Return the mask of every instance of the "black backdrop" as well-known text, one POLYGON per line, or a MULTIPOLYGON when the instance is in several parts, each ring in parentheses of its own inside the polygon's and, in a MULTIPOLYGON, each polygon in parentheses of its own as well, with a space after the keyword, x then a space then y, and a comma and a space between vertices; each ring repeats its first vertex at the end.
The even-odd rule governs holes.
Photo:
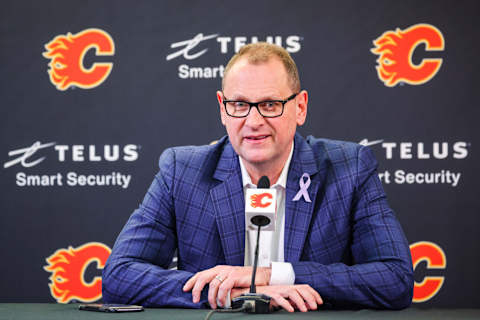
MULTIPOLYGON (((215 94, 221 83, 220 70, 239 45, 256 41, 275 41, 288 49, 298 64, 303 88, 309 91, 310 99, 307 123, 299 129, 301 134, 360 142, 371 145, 377 156, 389 201, 401 222, 418 259, 415 271, 417 306, 478 307, 480 303, 478 266, 480 262, 479 213, 477 162, 479 83, 479 5, 477 1, 244 1, 238 3, 219 1, 7 1, 2 2, 0 13, 0 84, 1 127, 0 155, 3 165, 0 178, 0 266, 0 302, 93 301, 100 297, 80 293, 101 274, 101 260, 76 259, 77 271, 66 274, 56 273, 57 282, 80 275, 86 284, 68 287, 69 293, 51 293, 47 258, 62 249, 94 247, 95 241, 111 248, 119 231, 143 197, 157 169, 158 157, 165 148, 176 145, 205 144, 226 134, 221 124, 215 94), (441 59, 441 66, 431 79, 421 84, 401 82, 392 87, 386 86, 377 73, 373 41, 388 31, 403 30, 420 24, 438 29, 444 40, 444 49, 433 51, 423 43, 415 47, 411 59, 413 65, 420 65, 424 59, 441 59), (88 89, 74 84, 60 91, 50 79, 46 45, 56 37, 70 33, 74 36, 97 29, 103 40, 111 38, 115 49, 106 55, 92 47, 76 61, 88 69, 110 62, 110 72, 104 81, 88 89), (80 175, 97 177, 110 185, 81 185, 80 175), (437 174, 437 183, 422 183, 423 174, 437 174), (185 40, 191 40, 189 49, 173 58, 167 56, 186 48, 185 40), (406 180, 406 173, 417 174, 418 179, 406 180)), ((72 81, 76 74, 66 72, 72 81)))

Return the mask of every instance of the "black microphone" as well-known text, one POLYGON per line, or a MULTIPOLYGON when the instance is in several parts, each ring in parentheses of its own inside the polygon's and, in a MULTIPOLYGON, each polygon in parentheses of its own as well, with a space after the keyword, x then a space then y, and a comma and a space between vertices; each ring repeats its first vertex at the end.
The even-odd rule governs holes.
POLYGON ((262 176, 259 180, 258 185, 257 183, 257 188, 262 189, 266 189, 270 188, 270 182, 268 177, 266 176, 262 176))
MULTIPOLYGON (((232 299, 232 309, 244 308, 247 313, 270 313, 270 303, 271 297, 263 294, 257 294, 255 283, 257 266, 258 262, 260 229, 264 226, 270 224, 270 219, 263 215, 255 215, 250 220, 250 222, 258 227, 257 232, 257 238, 255 250, 254 260, 250 290, 251 291, 236 298, 232 299)), ((270 188, 270 182, 267 176, 262 176, 258 183, 257 188, 266 189, 270 188)))

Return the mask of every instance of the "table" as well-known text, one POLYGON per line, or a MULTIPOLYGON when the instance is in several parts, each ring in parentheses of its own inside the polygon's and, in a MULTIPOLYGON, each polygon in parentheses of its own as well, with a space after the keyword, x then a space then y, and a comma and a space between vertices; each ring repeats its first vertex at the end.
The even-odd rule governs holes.
MULTIPOLYGON (((125 320, 129 319, 138 320, 157 320, 161 319, 176 320, 194 319, 203 320, 210 310, 175 309, 171 308, 151 309, 149 308, 142 312, 130 313, 107 313, 84 311, 78 311, 78 304, 21 303, 4 303, 0 305, 0 320, 80 320, 84 319, 93 320, 101 320, 105 319, 114 320, 125 320)), ((399 311, 382 311, 370 310, 348 311, 335 311, 331 310, 313 311, 306 313, 297 312, 293 313, 289 313, 284 311, 278 311, 272 314, 262 315, 253 315, 241 313, 228 314, 218 313, 212 316, 211 320, 223 320, 230 319, 235 320, 248 319, 252 320, 269 319, 363 319, 399 319, 397 320, 424 319, 434 320, 443 319, 480 319, 480 309, 419 309, 412 307, 407 309, 399 311)))

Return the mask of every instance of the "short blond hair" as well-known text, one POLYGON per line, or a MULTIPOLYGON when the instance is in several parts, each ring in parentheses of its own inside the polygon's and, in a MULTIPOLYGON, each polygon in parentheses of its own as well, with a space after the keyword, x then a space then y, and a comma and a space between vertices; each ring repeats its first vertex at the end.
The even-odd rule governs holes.
POLYGON ((301 87, 300 85, 300 81, 297 67, 294 61, 288 52, 280 46, 265 42, 258 42, 243 46, 230 60, 225 68, 222 83, 222 91, 225 86, 225 80, 230 70, 239 59, 245 56, 250 64, 258 64, 267 62, 272 57, 277 57, 284 65, 288 78, 291 89, 295 92, 299 92, 301 87))

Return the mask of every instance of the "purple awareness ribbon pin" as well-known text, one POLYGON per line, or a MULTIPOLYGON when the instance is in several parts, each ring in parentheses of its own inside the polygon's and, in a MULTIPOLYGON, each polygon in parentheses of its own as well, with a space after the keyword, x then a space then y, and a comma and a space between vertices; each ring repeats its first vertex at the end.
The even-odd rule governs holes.
POLYGON ((300 190, 298 192, 292 200, 293 201, 297 201, 303 196, 306 202, 311 202, 309 195, 307 191, 307 190, 311 183, 311 181, 310 177, 308 173, 304 173, 301 177, 299 181, 300 190), (306 182, 304 182, 304 178, 307 178, 306 182))

